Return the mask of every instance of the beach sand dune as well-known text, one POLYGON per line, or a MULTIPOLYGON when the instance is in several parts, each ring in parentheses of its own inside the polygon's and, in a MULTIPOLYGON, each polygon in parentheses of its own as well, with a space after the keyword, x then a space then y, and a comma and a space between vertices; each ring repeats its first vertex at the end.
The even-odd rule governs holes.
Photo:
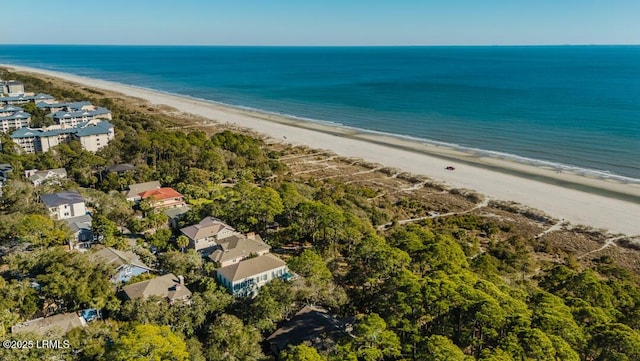
POLYGON ((628 235, 640 235, 640 184, 591 177, 564 171, 560 173, 555 170, 499 159, 484 157, 447 148, 399 138, 336 127, 320 123, 307 122, 274 114, 235 108, 211 102, 197 100, 126 85, 51 71, 10 65, 1 65, 15 70, 56 77, 90 87, 99 88, 146 100, 153 104, 163 104, 179 110, 219 122, 251 129, 266 136, 295 145, 305 145, 310 147, 329 150, 346 157, 356 157, 413 173, 427 176, 437 181, 442 181, 453 187, 471 189, 497 200, 512 201, 541 210, 558 219, 628 235), (455 170, 446 170, 446 166, 454 166, 455 170))

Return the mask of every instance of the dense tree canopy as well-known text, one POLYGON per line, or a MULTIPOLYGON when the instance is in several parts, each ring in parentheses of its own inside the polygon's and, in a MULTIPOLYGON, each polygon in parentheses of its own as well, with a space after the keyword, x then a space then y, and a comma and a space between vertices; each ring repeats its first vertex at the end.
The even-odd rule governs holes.
MULTIPOLYGON (((430 199, 402 197, 395 203, 378 202, 379 191, 371 187, 332 179, 322 180, 295 176, 278 158, 281 150, 254 136, 226 130, 210 135, 196 129, 171 130, 177 123, 165 114, 146 112, 143 107, 126 105, 122 100, 79 89, 59 89, 46 81, 16 74, 28 87, 67 100, 89 100, 112 110, 117 138, 97 153, 85 152, 77 141, 61 145, 44 154, 22 154, 5 133, 1 137, 0 163, 10 163, 14 169, 0 199, 0 339, 13 337, 8 331, 11 325, 52 312, 73 312, 86 308, 101 308, 106 319, 68 333, 72 348, 57 354, 42 349, 19 356, 0 349, 0 359, 46 359, 56 355, 83 360, 260 360, 265 357, 260 342, 305 305, 323 306, 342 319, 354 320, 352 332, 341 338, 324 336, 286 349, 280 356, 282 360, 390 360, 640 360, 640 279, 605 257, 590 263, 579 263, 573 258, 550 260, 534 257, 532 239, 474 211, 407 224, 395 222, 398 209, 433 210, 430 199), (120 193, 129 184, 156 180, 183 193, 192 208, 180 221, 181 227, 196 223, 206 216, 219 217, 241 232, 257 231, 274 250, 283 253, 291 270, 300 277, 292 281, 274 281, 263 287, 255 298, 235 299, 214 280, 213 264, 188 248, 188 240, 167 226, 168 217, 145 202, 134 208, 120 193), (187 286, 193 293, 190 303, 169 304, 161 298, 120 301, 116 296, 117 286, 109 282, 114 268, 90 261, 84 253, 61 250, 71 235, 65 223, 50 219, 38 196, 66 189, 79 189, 93 217, 93 230, 103 245, 134 251, 157 270, 185 276, 187 286), (59 168, 66 168, 70 178, 61 185, 34 186, 24 178, 23 170, 59 168), (106 168, 117 163, 130 163, 136 168, 123 174, 109 173, 106 168)), ((29 104, 38 123, 47 121, 29 104)))

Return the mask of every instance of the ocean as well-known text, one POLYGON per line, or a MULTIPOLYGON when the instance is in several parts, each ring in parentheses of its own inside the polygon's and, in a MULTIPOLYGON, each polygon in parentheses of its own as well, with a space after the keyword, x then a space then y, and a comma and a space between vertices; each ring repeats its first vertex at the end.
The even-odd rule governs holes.
POLYGON ((319 121, 447 145, 474 153, 632 182, 640 182, 640 46, 598 46, 356 47, 244 47, 0 45, 0 63, 21 65, 69 73, 244 107, 285 114, 313 121, 319 121))

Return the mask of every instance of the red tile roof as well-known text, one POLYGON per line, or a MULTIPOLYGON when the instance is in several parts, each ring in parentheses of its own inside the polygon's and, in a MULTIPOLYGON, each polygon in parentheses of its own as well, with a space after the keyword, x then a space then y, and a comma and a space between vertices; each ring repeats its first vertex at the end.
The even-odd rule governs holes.
POLYGON ((180 198, 184 196, 172 188, 168 187, 163 187, 165 188, 155 189, 139 193, 138 195, 143 199, 147 198, 152 197, 156 200, 162 200, 176 198, 180 198))

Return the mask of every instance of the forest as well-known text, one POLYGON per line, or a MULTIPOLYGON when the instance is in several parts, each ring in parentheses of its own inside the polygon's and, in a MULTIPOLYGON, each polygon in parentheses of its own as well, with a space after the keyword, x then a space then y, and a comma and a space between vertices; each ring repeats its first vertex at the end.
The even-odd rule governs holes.
POLYGON ((71 311, 87 308, 102 309, 103 319, 65 334, 69 349, 0 349, 1 360, 63 359, 86 360, 285 360, 289 361, 482 360, 640 360, 640 284, 638 275, 604 255, 588 265, 567 254, 551 262, 535 257, 531 240, 481 214, 467 213, 403 224, 395 222, 395 207, 421 203, 407 195, 401 204, 380 204, 370 201, 378 195, 374 188, 332 179, 312 179, 294 174, 281 159, 287 151, 253 135, 221 128, 212 132, 180 128, 174 119, 97 91, 61 85, 30 76, 6 72, 0 75, 24 82, 26 88, 70 101, 88 100, 112 110, 116 139, 95 154, 74 143, 60 145, 45 154, 23 154, 5 133, 1 135, 0 163, 10 163, 14 170, 0 200, 0 339, 5 340, 38 339, 37 335, 11 334, 10 326, 37 316, 52 301, 71 311), (212 263, 180 245, 179 236, 167 226, 167 217, 150 209, 133 209, 120 192, 129 184, 157 180, 176 189, 188 199, 191 209, 180 222, 183 227, 210 215, 224 220, 241 232, 257 232, 273 248, 305 244, 299 251, 283 255, 290 269, 302 277, 294 282, 274 281, 263 287, 255 298, 234 298, 216 282, 212 263), (50 219, 44 206, 37 201, 40 194, 76 188, 88 201, 94 220, 92 228, 106 246, 133 251, 155 269, 182 275, 193 294, 189 305, 170 305, 155 298, 125 302, 116 296, 120 286, 109 283, 109 266, 91 262, 85 253, 64 251, 70 231, 62 222, 50 219), (278 355, 271 355, 264 339, 305 305, 322 306, 353 325, 344 337, 291 346, 278 355), (22 175, 26 169, 66 168, 69 178, 61 184, 33 187, 22 175), (110 164, 132 163, 136 170, 121 175, 104 171, 110 164), (134 235, 138 242, 133 248, 128 240, 134 235))

